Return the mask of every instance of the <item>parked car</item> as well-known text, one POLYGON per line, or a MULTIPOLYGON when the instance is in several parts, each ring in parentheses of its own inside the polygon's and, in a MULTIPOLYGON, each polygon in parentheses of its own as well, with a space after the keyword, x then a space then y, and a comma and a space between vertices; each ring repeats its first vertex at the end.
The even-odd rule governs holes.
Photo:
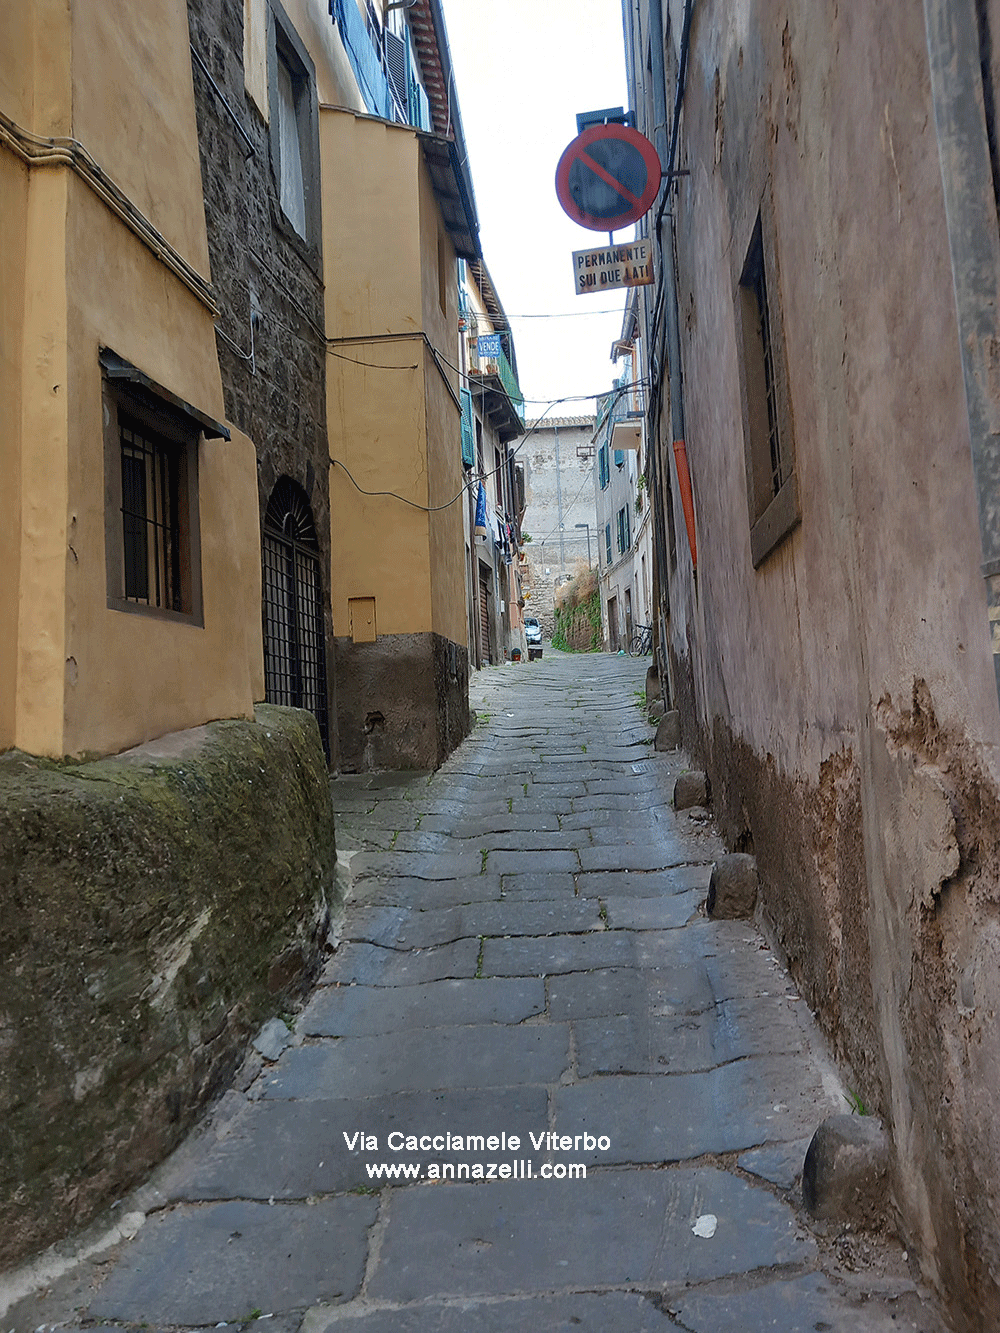
POLYGON ((542 657, 542 632, 538 620, 531 617, 526 617, 524 622, 526 639, 528 647, 529 660, 535 660, 542 657))

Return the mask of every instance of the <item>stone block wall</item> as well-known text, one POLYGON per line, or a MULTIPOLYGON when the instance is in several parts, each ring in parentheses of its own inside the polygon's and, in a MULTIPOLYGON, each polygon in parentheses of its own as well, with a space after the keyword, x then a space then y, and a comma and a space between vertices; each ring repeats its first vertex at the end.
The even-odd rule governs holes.
MULTIPOLYGON (((326 356, 323 271, 320 245, 299 236, 282 213, 267 125, 245 87, 243 56, 243 0, 187 0, 191 43, 210 73, 192 58, 206 222, 213 285, 220 309, 217 342, 227 418, 256 445, 261 523, 274 485, 281 476, 289 476, 303 488, 310 503, 320 550, 329 695, 333 695, 333 634, 329 592, 331 561, 329 466, 326 419, 326 356), (248 137, 244 140, 223 96, 248 137)), ((332 759, 336 762, 336 734, 331 727, 332 759)))

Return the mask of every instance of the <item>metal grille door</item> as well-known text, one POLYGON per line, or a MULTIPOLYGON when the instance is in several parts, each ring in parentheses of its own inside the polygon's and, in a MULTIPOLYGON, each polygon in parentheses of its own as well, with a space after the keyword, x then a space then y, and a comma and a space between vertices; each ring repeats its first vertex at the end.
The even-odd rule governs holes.
POLYGON ((286 477, 276 484, 266 511, 263 538, 263 620, 266 700, 277 704, 308 709, 317 717, 324 746, 329 755, 321 563, 311 511, 305 493, 286 477))
POLYGON ((488 576, 484 576, 480 571, 480 602, 479 606, 480 618, 481 651, 482 661, 486 663, 492 663, 490 637, 490 590, 488 576))

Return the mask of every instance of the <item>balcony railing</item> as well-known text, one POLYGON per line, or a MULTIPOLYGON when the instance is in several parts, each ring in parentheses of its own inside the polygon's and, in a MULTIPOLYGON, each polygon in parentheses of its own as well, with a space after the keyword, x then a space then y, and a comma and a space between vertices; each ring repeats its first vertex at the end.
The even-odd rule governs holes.
POLYGON ((479 357, 475 339, 470 339, 470 374, 498 379, 518 418, 523 426, 525 420, 524 399, 515 373, 503 351, 492 357, 479 357))

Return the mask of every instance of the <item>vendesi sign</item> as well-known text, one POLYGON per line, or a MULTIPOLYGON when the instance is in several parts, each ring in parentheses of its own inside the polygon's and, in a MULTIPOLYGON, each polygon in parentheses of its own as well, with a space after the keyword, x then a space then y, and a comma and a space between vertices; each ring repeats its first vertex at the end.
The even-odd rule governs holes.
POLYGON ((577 295, 617 288, 632 287, 651 284, 653 280, 650 239, 646 238, 617 246, 606 247, 594 250, 573 252, 574 278, 577 295))
POLYGON ((500 334, 495 334, 479 335, 477 341, 477 351, 479 357, 489 359, 498 359, 502 352, 502 346, 500 334))

